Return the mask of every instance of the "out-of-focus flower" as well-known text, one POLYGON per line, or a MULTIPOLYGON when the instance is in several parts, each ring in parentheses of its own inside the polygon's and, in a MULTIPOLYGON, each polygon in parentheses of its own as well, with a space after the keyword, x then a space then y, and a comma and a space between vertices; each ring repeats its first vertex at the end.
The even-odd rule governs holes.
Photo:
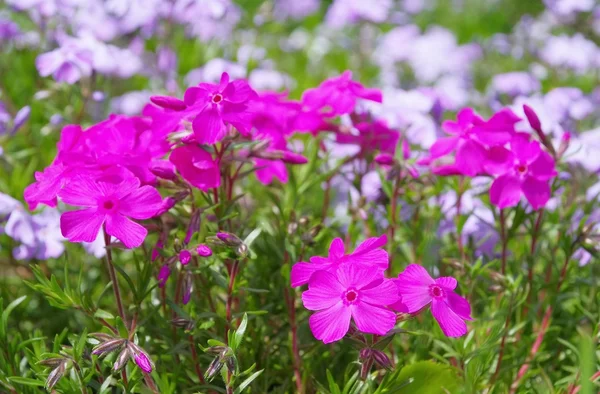
POLYGON ((348 24, 356 23, 364 20, 377 23, 381 23, 386 20, 393 6, 393 0, 373 0, 366 2, 362 0, 335 0, 328 10, 326 17, 326 22, 329 26, 338 28, 348 24))
POLYGON ((431 312, 446 336, 451 337, 458 337, 467 334, 467 327, 464 320, 471 320, 471 309, 468 301, 454 292, 457 286, 457 280, 451 277, 441 277, 434 280, 424 268, 417 264, 410 264, 398 277, 395 281, 400 294, 402 303, 408 313, 417 313, 431 303, 431 312))
POLYGON ((40 75, 44 77, 52 75, 55 80, 59 82, 65 82, 69 84, 73 84, 83 77, 87 77, 91 75, 93 68, 93 52, 87 48, 83 48, 75 43, 68 43, 50 52, 39 55, 36 60, 36 66, 40 75))
POLYGON ((555 67, 562 67, 570 69, 579 74, 584 74, 596 68, 600 65, 600 50, 594 42, 587 39, 582 34, 576 34, 573 36, 562 35, 556 36, 552 36, 546 39, 544 47, 540 50, 540 56, 542 60, 555 67))
POLYGON ((309 324, 314 336, 325 343, 335 342, 343 338, 348 331, 351 317, 354 321, 358 329, 365 333, 384 335, 395 326, 396 318, 395 313, 385 307, 398 301, 398 290, 393 282, 383 278, 383 273, 374 267, 368 268, 352 263, 341 266, 336 272, 318 271, 310 278, 309 289, 302 294, 303 305, 309 310, 318 311, 310 317, 309 324))
POLYGON ((495 93, 506 94, 511 96, 528 95, 539 90, 540 88, 540 84, 538 80, 530 74, 526 72, 509 72, 511 73, 498 74, 493 77, 492 82, 492 89, 495 93))
POLYGON ((345 248, 342 239, 338 238, 334 239, 331 243, 328 257, 315 256, 310 258, 310 263, 306 262, 298 262, 292 267, 291 276, 291 286, 296 287, 301 286, 309 282, 314 273, 320 271, 328 271, 333 272, 341 266, 348 264, 356 265, 357 267, 382 272, 387 269, 389 262, 389 258, 387 252, 381 248, 387 241, 387 236, 383 235, 379 237, 370 238, 361 243, 351 254, 345 254, 345 248))
POLYGON ((300 1, 296 0, 276 0, 274 6, 274 15, 276 19, 283 21, 289 18, 290 19, 300 20, 318 11, 321 4, 321 0, 304 0, 300 1))

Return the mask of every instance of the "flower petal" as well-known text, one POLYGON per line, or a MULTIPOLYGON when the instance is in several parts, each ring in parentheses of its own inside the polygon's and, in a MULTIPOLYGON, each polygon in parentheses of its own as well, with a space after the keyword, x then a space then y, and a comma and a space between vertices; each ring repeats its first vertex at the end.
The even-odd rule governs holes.
POLYGON ((361 302, 366 302, 372 304, 381 306, 385 306, 393 304, 398 301, 399 297, 398 286, 391 280, 385 278, 382 283, 375 287, 366 289, 361 289, 359 293, 361 302))
POLYGON ((459 141, 459 137, 443 137, 445 138, 440 138, 431 146, 430 151, 430 155, 431 159, 436 159, 446 155, 455 150, 457 145, 459 141))
POLYGON ((331 243, 329 249, 329 258, 333 260, 337 260, 342 258, 345 254, 345 246, 343 240, 340 238, 335 238, 331 243))
POLYGON ((429 285, 436 283, 422 266, 415 264, 411 264, 394 281, 402 298, 402 302, 407 306, 409 314, 417 312, 430 303, 432 299, 429 290, 429 285))
POLYGON ((120 211, 123 215, 136 219, 147 219, 153 217, 162 205, 162 199, 159 193, 154 187, 146 185, 139 188, 128 195, 121 200, 120 211))
POLYGON ((324 268, 314 264, 303 262, 298 262, 292 266, 290 277, 292 287, 298 287, 308 283, 312 275, 317 271, 324 268))
POLYGON ((548 181, 538 180, 532 177, 528 177, 522 182, 521 186, 523 193, 527 199, 534 209, 538 209, 544 207, 550 198, 551 194, 551 189, 548 181))
POLYGON ((71 211, 63 213, 60 218, 61 234, 72 242, 93 242, 98 234, 101 226, 105 219, 105 215, 98 213, 95 208, 90 208, 90 209, 71 211))
POLYGON ((521 183, 516 177, 508 175, 503 175, 495 179, 490 188, 489 194, 491 203, 501 208, 505 208, 517 205, 520 199, 521 193, 521 183))
POLYGON ((147 230, 139 224, 132 221, 124 216, 119 214, 111 215, 106 217, 106 232, 120 240, 127 248, 134 248, 140 246, 143 242, 147 234, 147 230))
POLYGON ((354 320, 358 329, 362 332, 380 335, 384 335, 392 329, 396 322, 396 314, 392 311, 382 307, 369 304, 365 302, 359 302, 356 304, 352 305, 350 309, 354 320))
POLYGON ((349 329, 351 314, 350 309, 344 306, 343 302, 340 300, 339 302, 330 308, 314 314, 309 319, 309 325, 314 336, 325 343, 329 343, 337 341, 343 338, 349 329))
POLYGON ((195 117, 192 123, 192 127, 197 140, 201 144, 213 144, 222 140, 226 133, 226 129, 217 108, 207 107, 195 117))
POLYGON ((449 290, 454 290, 457 286, 457 281, 455 278, 451 277, 440 277, 435 280, 435 283, 449 290))
POLYGON ((309 289, 302 294, 302 300, 305 307, 310 310, 320 310, 330 308, 341 300, 341 296, 345 289, 339 282, 337 278, 331 273, 324 271, 318 271, 311 276, 309 283, 309 289))
POLYGON ((467 327, 465 322, 455 313, 449 307, 443 300, 433 299, 431 310, 434 317, 437 321, 444 334, 449 337, 459 337, 467 333, 467 327))
POLYGON ((459 295, 453 292, 448 292, 446 302, 453 312, 457 314, 460 317, 465 320, 472 320, 471 313, 471 308, 469 303, 466 299, 459 295))
POLYGON ((66 185, 63 189, 59 191, 58 195, 64 203, 71 205, 77 206, 92 207, 97 205, 97 197, 101 196, 101 192, 96 182, 88 177, 78 176, 66 185))
POLYGON ((368 286, 375 281, 383 278, 383 272, 379 270, 375 270, 371 268, 365 268, 359 265, 353 264, 342 264, 337 271, 337 277, 342 286, 347 289, 352 287, 361 288, 368 286))

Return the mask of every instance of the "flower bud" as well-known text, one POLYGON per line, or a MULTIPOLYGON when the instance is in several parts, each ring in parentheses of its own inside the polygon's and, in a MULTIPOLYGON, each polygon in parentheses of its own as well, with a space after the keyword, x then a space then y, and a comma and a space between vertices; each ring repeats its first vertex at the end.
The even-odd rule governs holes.
POLYGON ((359 356, 359 360, 364 361, 371 357, 373 352, 373 349, 367 347, 360 350, 359 356))
POLYGON ((241 258, 243 258, 247 257, 248 253, 248 246, 242 243, 237 247, 236 252, 241 258))
POLYGON ((170 162, 166 160, 155 160, 150 163, 148 168, 151 173, 159 178, 170 180, 175 180, 177 177, 174 165, 170 162))
POLYGON ((388 370, 391 369, 392 364, 388 356, 384 353, 378 350, 373 349, 373 357, 376 363, 382 367, 388 370))
POLYGON ((116 338, 108 334, 100 332, 97 333, 91 333, 87 336, 90 336, 97 339, 102 342, 105 342, 116 338))
POLYGON ((163 239, 159 239, 156 244, 151 253, 151 261, 154 262, 160 255, 159 250, 164 248, 164 242, 161 240, 163 239))
POLYGON ((381 165, 385 165, 387 166, 392 165, 396 162, 393 156, 389 154, 385 153, 380 153, 375 157, 374 161, 379 164, 381 165))
POLYGON ((562 135, 560 144, 558 150, 557 155, 560 159, 561 158, 568 148, 570 144, 571 137, 571 133, 570 132, 566 132, 562 135))
POLYGON ((113 370, 115 371, 119 371, 124 367, 131 357, 131 353, 129 349, 130 348, 125 347, 117 357, 113 365, 113 370))
POLYGON ((229 348, 228 347, 220 346, 213 346, 206 349, 206 353, 223 355, 226 354, 229 348))
POLYGON ((283 156, 281 159, 284 163, 293 164, 304 164, 308 162, 308 159, 302 155, 289 151, 283 151, 283 156))
POLYGON ((184 244, 188 245, 190 241, 194 234, 199 231, 200 225, 200 217, 201 213, 200 210, 195 210, 192 214, 190 218, 190 220, 184 241, 184 244))
POLYGON ((215 357, 211 362, 204 375, 205 379, 210 382, 220 371, 222 368, 224 364, 222 362, 220 357, 215 357))
POLYGON ((133 357, 135 362, 142 371, 146 373, 152 373, 153 365, 150 359, 144 350, 133 342, 128 342, 128 346, 129 350, 133 357))
POLYGON ((183 304, 186 305, 189 303, 193 289, 193 275, 190 271, 186 271, 184 275, 182 293, 183 291, 182 300, 183 304))
POLYGON ((66 360, 63 361, 65 362, 60 363, 56 368, 51 371, 45 383, 45 386, 48 391, 52 391, 53 388, 64 375, 66 371, 66 360))
POLYGON ((213 253, 210 247, 204 244, 200 244, 196 247, 196 251, 200 257, 207 257, 212 256, 213 253))
POLYGON ((179 252, 179 260, 181 263, 181 264, 185 266, 186 265, 190 262, 191 258, 191 253, 187 250, 184 249, 179 252))
POLYGON ((63 358, 47 358, 49 359, 42 360, 37 363, 37 364, 45 366, 54 368, 58 366, 66 360, 63 358))
POLYGON ((541 123, 538 116, 537 115, 533 109, 529 106, 525 104, 523 106, 524 113, 530 125, 536 132, 541 133, 542 133, 541 123))
POLYGON ((13 126, 12 133, 14 134, 18 129, 22 127, 25 122, 29 119, 31 111, 31 107, 29 106, 25 106, 19 110, 15 116, 13 126))
POLYGON ((194 321, 179 317, 172 320, 171 319, 171 324, 176 327, 180 328, 184 328, 185 330, 190 331, 194 328, 195 324, 194 321))
POLYGON ((234 247, 235 246, 239 246, 243 243, 242 242, 236 235, 230 233, 222 232, 218 232, 216 235, 217 238, 228 246, 234 247))
POLYGON ((119 349, 124 344, 125 340, 120 338, 116 339, 109 340, 98 345, 93 349, 92 354, 101 356, 119 349))
POLYGON ((184 110, 187 106, 183 101, 173 97, 165 96, 150 96, 150 101, 161 108, 168 109, 175 111, 180 111, 184 110))
POLYGON ((226 365, 229 372, 233 374, 235 373, 237 366, 236 358, 234 357, 228 357, 226 360, 226 365))
POLYGON ((169 277, 171 272, 170 268, 168 264, 166 264, 162 266, 160 270, 157 278, 159 282, 159 287, 162 288, 164 287, 169 277))
POLYGON ((168 197, 163 200, 163 201, 161 206, 156 213, 155 216, 160 216, 167 212, 172 208, 174 207, 177 202, 173 197, 168 197))

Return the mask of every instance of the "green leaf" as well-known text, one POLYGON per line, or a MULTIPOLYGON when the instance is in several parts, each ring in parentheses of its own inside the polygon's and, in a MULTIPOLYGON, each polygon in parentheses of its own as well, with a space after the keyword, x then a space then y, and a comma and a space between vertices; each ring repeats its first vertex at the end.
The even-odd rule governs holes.
POLYGON ((262 231, 262 229, 260 228, 256 228, 245 238, 243 242, 246 246, 250 247, 252 244, 260 234, 262 231))
POLYGON ((95 313, 94 312, 94 317, 102 319, 114 319, 114 316, 110 313, 109 312, 102 309, 97 309, 95 313))
POLYGON ((234 353, 236 350, 242 342, 247 326, 248 317, 246 313, 245 312, 242 321, 240 325, 235 332, 233 340, 233 347, 234 353))
POLYGON ((35 379, 22 377, 14 376, 16 377, 9 377, 8 380, 12 383, 13 383, 30 386, 40 387, 44 387, 45 383, 41 381, 35 379))
POLYGON ((253 374, 245 380, 235 389, 234 394, 239 394, 254 381, 257 377, 261 375, 261 373, 265 370, 259 370, 253 374))
MULTIPOLYGON (((115 269, 121 274, 126 281, 135 299, 137 300, 137 293, 136 288, 132 280, 129 276, 122 268, 117 265, 114 265, 115 269)), ((112 285, 115 286, 115 284, 112 285)))
POLYGON ((341 394, 341 391, 339 386, 335 381, 329 369, 327 369, 326 373, 329 386, 329 391, 330 389, 331 394, 341 394))
POLYGON ((11 312, 22 302, 26 299, 26 296, 21 296, 23 297, 18 298, 12 302, 6 307, 2 313, 1 319, 0 330, 0 337, 5 337, 7 331, 8 323, 8 318, 11 312))
POLYGON ((458 378, 452 369, 448 366, 430 361, 424 361, 409 365, 394 373, 387 376, 375 393, 378 394, 388 393, 401 394, 411 394, 415 393, 424 394, 443 394, 456 392, 459 386, 459 382, 458 378))

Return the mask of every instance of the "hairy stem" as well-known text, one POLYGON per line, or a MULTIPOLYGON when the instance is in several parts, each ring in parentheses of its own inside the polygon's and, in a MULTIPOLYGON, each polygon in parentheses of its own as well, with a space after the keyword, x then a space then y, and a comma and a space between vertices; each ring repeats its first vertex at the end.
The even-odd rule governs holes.
POLYGON ((125 325, 127 326, 127 322, 126 317, 124 310, 119 286, 112 258, 112 251, 110 247, 110 235, 106 232, 106 228, 104 226, 104 237, 106 248, 106 263, 113 290, 117 305, 118 312, 125 325))

